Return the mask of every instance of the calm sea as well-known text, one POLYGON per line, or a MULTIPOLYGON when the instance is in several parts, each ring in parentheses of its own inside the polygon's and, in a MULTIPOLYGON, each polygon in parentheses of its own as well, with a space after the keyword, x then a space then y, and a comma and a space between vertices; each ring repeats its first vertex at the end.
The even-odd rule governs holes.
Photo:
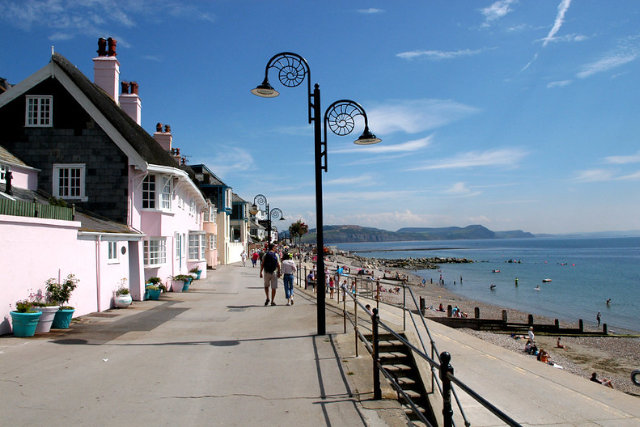
POLYGON ((582 318, 586 323, 596 323, 596 313, 601 312, 602 322, 607 323, 611 331, 620 328, 640 331, 640 237, 624 238, 552 238, 397 242, 338 244, 338 248, 364 256, 379 258, 414 258, 440 256, 473 259, 473 264, 442 264, 440 270, 418 270, 417 274, 436 283, 442 275, 446 288, 453 292, 475 300, 513 308, 530 313, 571 321, 582 318), (552 281, 547 283, 541 281, 548 278, 552 281), (607 306, 606 299, 611 299, 611 303, 607 306), (491 284, 495 284, 495 290, 490 289, 491 284), (518 277, 518 287, 514 285, 518 277), (509 263, 508 260, 521 261, 509 263))

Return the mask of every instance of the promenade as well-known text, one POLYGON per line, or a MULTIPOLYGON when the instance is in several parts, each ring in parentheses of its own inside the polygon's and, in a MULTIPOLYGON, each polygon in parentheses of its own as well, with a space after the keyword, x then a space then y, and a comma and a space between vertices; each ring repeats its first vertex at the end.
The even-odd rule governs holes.
MULTIPOLYGON (((0 336, 0 418, 2 425, 132 425, 240 426, 253 425, 306 426, 394 426, 407 425, 395 401, 377 402, 370 400, 371 359, 364 350, 356 361, 345 343, 353 341, 353 335, 342 335, 342 318, 329 308, 327 312, 327 336, 316 336, 316 300, 296 288, 295 306, 286 306, 281 284, 274 306, 263 306, 265 298, 258 269, 233 265, 220 267, 205 280, 195 281, 187 293, 163 295, 160 301, 137 302, 131 308, 83 316, 68 329, 28 339, 0 336)), ((440 351, 450 351, 457 376, 523 425, 640 426, 640 400, 528 359, 455 330, 429 322, 440 351)), ((462 393, 458 394, 473 426, 502 425, 499 421, 462 393)), ((382 309, 383 320, 402 325, 401 312, 393 308, 382 309)))

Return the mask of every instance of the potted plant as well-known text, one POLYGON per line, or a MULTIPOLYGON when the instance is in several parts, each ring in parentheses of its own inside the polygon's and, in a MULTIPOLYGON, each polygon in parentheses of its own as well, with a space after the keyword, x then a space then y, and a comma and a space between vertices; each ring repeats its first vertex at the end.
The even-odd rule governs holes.
POLYGON ((12 322, 13 334, 17 337, 30 337, 34 335, 40 317, 42 313, 34 309, 32 302, 26 300, 16 301, 16 310, 10 312, 12 322))
POLYGON ((197 280, 199 280, 202 272, 203 271, 198 268, 199 267, 195 267, 188 272, 193 273, 197 276, 194 278, 197 280))
POLYGON ((67 306, 63 305, 68 302, 79 281, 73 274, 69 274, 63 283, 57 283, 55 278, 51 278, 47 280, 46 285, 47 300, 55 303, 60 306, 59 310, 56 312, 51 328, 64 329, 68 328, 74 311, 75 311, 74 307, 67 306))
POLYGON ((175 292, 182 292, 186 281, 187 281, 190 276, 189 276, 182 274, 178 274, 180 275, 173 276, 172 279, 172 291, 175 292))
POLYGON ((122 278, 120 281, 120 287, 115 291, 114 300, 114 304, 116 308, 127 308, 132 302, 132 298, 129 290, 126 286, 127 278, 122 278))
POLYGON ((145 295, 144 299, 158 300, 161 293, 164 287, 165 292, 167 288, 161 283, 161 279, 158 277, 150 277, 145 285, 145 295))
POLYGON ((35 293, 31 292, 29 298, 35 311, 38 311, 42 313, 39 319, 35 332, 38 333, 47 333, 50 331, 52 323, 55 317, 55 313, 60 309, 56 302, 50 301, 43 294, 42 290, 38 289, 35 293))

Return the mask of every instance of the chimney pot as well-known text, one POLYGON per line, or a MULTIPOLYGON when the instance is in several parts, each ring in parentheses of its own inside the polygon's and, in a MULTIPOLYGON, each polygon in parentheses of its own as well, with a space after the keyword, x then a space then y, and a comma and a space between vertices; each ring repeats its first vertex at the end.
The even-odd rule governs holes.
POLYGON ((108 56, 117 56, 116 49, 117 40, 110 37, 107 39, 108 45, 108 56))
POLYGON ((131 94, 138 94, 138 89, 139 87, 137 82, 132 82, 130 83, 131 87, 131 94))
POLYGON ((165 127, 165 131, 166 133, 170 133, 171 132, 171 128, 169 124, 166 124, 165 127))
POLYGON ((162 131, 162 127, 163 127, 162 123, 158 122, 156 125, 156 132, 160 132, 162 131))
POLYGON ((121 90, 122 94, 128 94, 129 92, 129 82, 122 81, 121 84, 121 90))
POLYGON ((99 57, 100 56, 106 56, 107 53, 106 48, 107 43, 106 39, 101 37, 101 38, 98 39, 98 45, 99 47, 97 51, 99 57))

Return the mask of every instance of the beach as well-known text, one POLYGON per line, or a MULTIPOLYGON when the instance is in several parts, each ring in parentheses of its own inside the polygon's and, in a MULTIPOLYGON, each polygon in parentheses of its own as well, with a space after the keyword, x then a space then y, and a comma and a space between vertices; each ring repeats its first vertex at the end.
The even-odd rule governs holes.
MULTIPOLYGON (((611 379, 615 388, 634 396, 640 397, 640 387, 634 385, 629 377, 632 370, 640 369, 640 333, 616 329, 615 334, 610 332, 609 336, 581 336, 577 337, 561 336, 561 342, 564 348, 556 348, 557 336, 536 334, 536 341, 539 348, 544 348, 556 364, 561 366, 564 370, 588 379, 594 371, 599 377, 611 379)), ((362 268, 373 271, 376 278, 386 276, 405 275, 417 298, 421 296, 425 298, 427 310, 425 317, 446 316, 446 312, 439 312, 435 310, 439 305, 457 307, 472 317, 477 306, 480 311, 480 317, 488 319, 501 319, 503 310, 507 310, 507 315, 510 321, 526 323, 530 314, 514 309, 472 300, 458 295, 435 283, 422 284, 422 278, 414 274, 408 269, 391 268, 385 264, 384 260, 372 259, 341 252, 328 258, 326 263, 330 269, 338 265, 351 267, 353 271, 362 268)), ((460 329, 464 332, 513 351, 524 357, 534 358, 523 351, 526 339, 515 339, 509 334, 460 329)), ((396 304, 402 304, 402 293, 381 292, 381 301, 396 304)), ((555 320, 534 314, 534 324, 552 324, 555 320)), ((572 323, 561 321, 561 326, 577 327, 578 319, 572 323)), ((596 326, 585 323, 585 331, 597 331, 596 326)), ((408 309, 416 310, 415 304, 407 302, 408 309)), ((385 291, 393 288, 392 284, 385 286, 385 291)))

